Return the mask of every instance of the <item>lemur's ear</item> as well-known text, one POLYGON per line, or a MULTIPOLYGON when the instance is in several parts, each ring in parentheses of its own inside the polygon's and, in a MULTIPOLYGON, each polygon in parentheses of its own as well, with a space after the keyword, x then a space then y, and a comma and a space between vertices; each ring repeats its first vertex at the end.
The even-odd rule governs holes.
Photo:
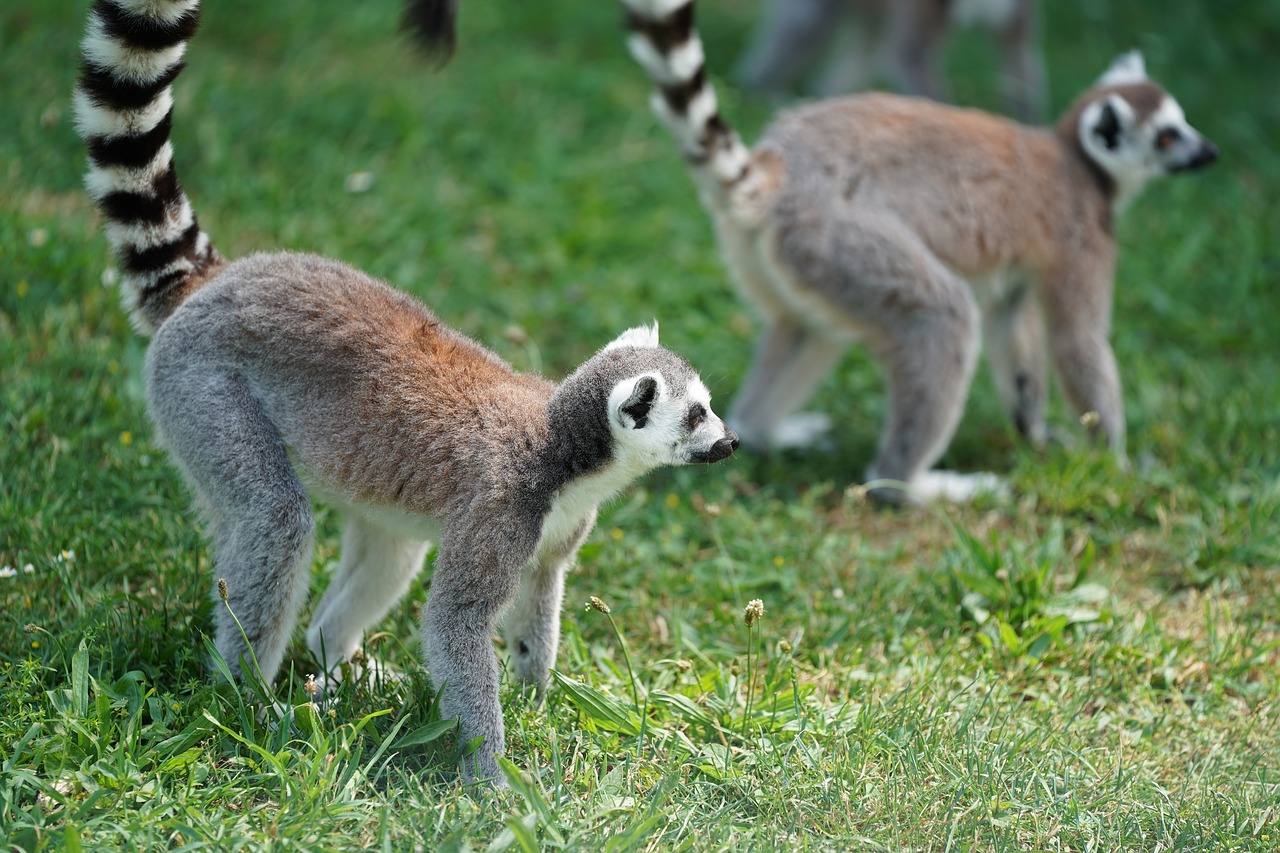
POLYGON ((659 395, 659 384, 654 377, 646 375, 636 380, 630 394, 618 408, 619 416, 625 426, 635 429, 643 428, 646 424, 650 410, 659 395))
POLYGON ((625 331, 603 348, 605 351, 623 347, 648 348, 655 348, 659 346, 658 323, 655 319, 652 326, 642 326, 634 327, 625 331))
POLYGON ((1139 83, 1148 79, 1142 54, 1137 50, 1132 50, 1116 58, 1109 67, 1099 79, 1096 85, 1107 86, 1139 83))

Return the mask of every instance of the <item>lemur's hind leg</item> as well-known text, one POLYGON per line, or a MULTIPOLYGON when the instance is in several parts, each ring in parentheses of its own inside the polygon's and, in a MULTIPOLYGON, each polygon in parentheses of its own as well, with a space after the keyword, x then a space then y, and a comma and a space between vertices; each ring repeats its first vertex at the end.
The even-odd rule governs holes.
POLYGON ((733 402, 728 421, 744 442, 755 447, 780 446, 800 446, 819 438, 825 430, 825 421, 819 416, 800 416, 789 421, 787 417, 806 401, 837 361, 845 345, 791 318, 781 317, 772 320, 760 340, 753 363, 743 387, 733 402))
POLYGON ((1047 438, 1046 413, 1048 390, 1048 365, 1047 342, 1042 311, 1036 295, 1028 285, 1023 284, 1004 293, 988 305, 984 313, 984 335, 988 362, 1000 397, 1020 433, 1034 445, 1042 445, 1047 438))
MULTIPOLYGON (((394 604, 402 597, 422 567, 429 543, 390 532, 350 512, 344 525, 340 563, 315 611, 307 633, 307 646, 332 677, 338 664, 349 660, 359 646, 364 632, 383 618, 394 604)), ((368 675, 398 677, 378 661, 369 661, 366 671, 368 675)))
MULTIPOLYGON (((309 498, 288 459, 282 439, 241 377, 227 374, 211 375, 190 371, 156 371, 150 384, 152 414, 171 454, 197 491, 210 522, 209 530, 213 543, 215 577, 226 581, 227 601, 215 600, 215 646, 238 678, 255 658, 262 677, 270 684, 278 670, 307 591, 315 524, 309 498)), ((152 353, 164 345, 157 341, 152 353)))
MULTIPOLYGON (((913 485, 946 448, 959 421, 980 348, 980 315, 967 284, 938 261, 916 233, 891 216, 847 215, 823 235, 796 231, 784 236, 778 247, 779 258, 798 270, 806 270, 811 291, 831 293, 832 311, 843 310, 865 331, 866 341, 883 366, 888 380, 888 414, 876 458, 868 470, 867 480, 889 480, 913 485)), ((878 498, 898 503, 908 497, 897 487, 885 487, 872 493, 878 498)))

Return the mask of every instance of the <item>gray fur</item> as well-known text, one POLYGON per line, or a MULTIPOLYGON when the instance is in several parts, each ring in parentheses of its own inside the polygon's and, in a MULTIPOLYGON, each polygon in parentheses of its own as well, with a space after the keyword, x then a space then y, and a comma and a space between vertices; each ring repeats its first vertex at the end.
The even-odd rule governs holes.
POLYGON ((683 414, 696 375, 685 361, 663 349, 626 347, 603 350, 558 386, 514 373, 491 353, 445 328, 415 301, 349 268, 311 255, 256 255, 231 264, 186 301, 157 331, 147 357, 148 404, 160 436, 200 497, 215 545, 215 571, 227 581, 231 607, 245 628, 249 648, 222 607, 216 645, 237 673, 251 646, 265 677, 273 678, 306 592, 313 522, 303 481, 347 514, 341 563, 307 633, 308 645, 331 666, 352 656, 363 633, 387 612, 419 570, 429 540, 439 535, 438 553, 423 624, 423 650, 434 681, 443 688, 441 713, 461 718, 463 739, 485 738, 477 766, 482 777, 496 778, 503 741, 497 662, 489 638, 508 606, 507 633, 518 679, 540 693, 554 660, 564 573, 593 524, 596 506, 649 468, 681 462, 736 438, 725 427, 666 435, 676 447, 636 460, 627 439, 648 426, 628 429, 609 408, 610 391, 659 375, 664 390, 653 406, 683 414), (604 482, 555 532, 544 528, 558 501, 589 478, 604 482))

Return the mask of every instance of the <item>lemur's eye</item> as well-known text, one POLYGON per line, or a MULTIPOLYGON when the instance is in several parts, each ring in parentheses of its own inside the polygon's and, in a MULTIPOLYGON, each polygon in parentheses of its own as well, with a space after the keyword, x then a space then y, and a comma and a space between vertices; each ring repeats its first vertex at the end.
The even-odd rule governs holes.
POLYGON ((688 430, 692 431, 699 426, 706 416, 706 408, 700 404, 695 404, 689 408, 687 419, 688 430))
POLYGON ((1167 128, 1160 131, 1157 135, 1155 142, 1156 146, 1161 150, 1166 150, 1180 140, 1182 136, 1181 132, 1176 128, 1167 128))

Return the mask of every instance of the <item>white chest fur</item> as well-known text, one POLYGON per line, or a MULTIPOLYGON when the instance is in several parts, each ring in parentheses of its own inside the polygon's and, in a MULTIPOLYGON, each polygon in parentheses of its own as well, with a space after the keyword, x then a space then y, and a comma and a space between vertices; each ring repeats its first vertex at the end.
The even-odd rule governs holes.
POLYGON ((542 552, 550 548, 561 548, 581 532, 584 522, 594 523, 594 516, 598 507, 615 496, 649 466, 628 465, 624 460, 615 460, 601 470, 572 481, 557 491, 552 500, 551 508, 544 517, 537 551, 542 552))

